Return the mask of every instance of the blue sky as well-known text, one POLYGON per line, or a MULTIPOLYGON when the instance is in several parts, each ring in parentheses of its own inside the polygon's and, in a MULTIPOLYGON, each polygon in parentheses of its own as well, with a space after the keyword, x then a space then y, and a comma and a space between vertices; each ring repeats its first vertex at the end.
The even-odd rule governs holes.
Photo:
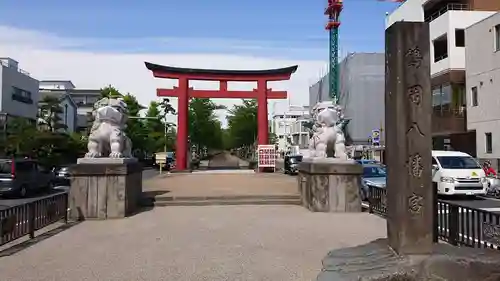
MULTIPOLYGON (((296 59, 327 59, 328 33, 323 29, 327 18, 322 14, 327 0, 256 0, 252 1, 222 0, 193 0, 189 1, 175 0, 99 0, 74 1, 52 0, 1 0, 0 5, 0 25, 53 33, 58 36, 80 40, 81 44, 71 47, 97 51, 146 52, 185 52, 242 53, 255 55, 292 57, 296 59)), ((384 43, 384 23, 385 13, 394 9, 397 4, 373 0, 345 0, 341 21, 340 45, 343 52, 382 52, 384 43)))

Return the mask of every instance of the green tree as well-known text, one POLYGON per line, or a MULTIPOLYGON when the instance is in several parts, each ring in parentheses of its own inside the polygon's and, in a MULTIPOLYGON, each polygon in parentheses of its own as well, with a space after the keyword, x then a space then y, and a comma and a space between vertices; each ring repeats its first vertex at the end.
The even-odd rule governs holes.
POLYGON ((129 93, 125 94, 127 95, 122 95, 123 99, 127 106, 129 120, 128 118, 127 125, 125 131, 126 135, 131 139, 133 146, 133 150, 142 154, 147 148, 146 139, 147 141, 147 132, 142 119, 141 121, 139 112, 145 108, 137 101, 136 97, 129 93))
POLYGON ((39 108, 39 119, 42 127, 47 129, 50 132, 56 132, 62 129, 66 129, 67 127, 62 121, 61 114, 63 114, 63 110, 60 103, 60 99, 56 97, 52 96, 46 96, 40 101, 39 108))
POLYGON ((217 118, 214 111, 220 109, 225 109, 224 106, 215 104, 210 99, 192 98, 189 104, 189 136, 191 145, 195 145, 198 149, 205 147, 209 149, 217 148, 221 148, 223 147, 221 123, 217 118))
POLYGON ((120 98, 124 96, 117 90, 117 89, 110 85, 100 89, 101 94, 101 98, 120 98))
MULTIPOLYGON (((145 125, 147 132, 148 136, 147 141, 148 152, 151 153, 164 150, 166 148, 167 151, 171 151, 174 147, 175 135, 175 129, 173 136, 171 130, 174 124, 166 121, 165 109, 160 110, 160 106, 163 105, 162 108, 166 108, 164 100, 161 104, 155 101, 152 101, 149 106, 146 114, 145 125)), ((167 109, 167 114, 172 111, 167 109)))
POLYGON ((39 149, 40 139, 40 134, 37 129, 35 124, 26 119, 22 118, 9 118, 7 126, 7 130, 5 135, 4 146, 7 155, 16 156, 27 155, 31 155, 36 154, 37 149, 39 149))
POLYGON ((227 116, 228 124, 228 134, 229 140, 228 142, 232 148, 237 148, 247 146, 253 146, 256 140, 257 134, 258 125, 257 120, 257 102, 254 100, 243 100, 243 104, 239 105, 234 105, 232 109, 229 111, 229 115, 227 116))

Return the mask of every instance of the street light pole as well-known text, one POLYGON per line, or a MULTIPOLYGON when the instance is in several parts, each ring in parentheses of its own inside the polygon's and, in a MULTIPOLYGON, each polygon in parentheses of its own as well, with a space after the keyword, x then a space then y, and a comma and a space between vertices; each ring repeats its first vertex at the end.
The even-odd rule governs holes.
POLYGON ((167 150, 167 124, 165 120, 164 125, 164 152, 168 151, 167 150))

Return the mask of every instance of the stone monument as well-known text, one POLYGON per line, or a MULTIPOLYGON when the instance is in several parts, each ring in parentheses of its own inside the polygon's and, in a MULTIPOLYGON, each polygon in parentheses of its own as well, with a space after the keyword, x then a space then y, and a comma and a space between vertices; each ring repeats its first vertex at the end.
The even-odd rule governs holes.
POLYGON ((397 22, 386 30, 386 93, 385 97, 386 125, 387 195, 387 225, 388 239, 380 239, 364 245, 331 251, 323 261, 323 269, 316 280, 325 281, 355 280, 360 281, 432 281, 436 280, 459 281, 465 280, 472 281, 500 280, 500 256, 496 250, 464 248, 433 242, 433 221, 435 212, 434 193, 431 181, 431 116, 432 112, 431 99, 429 40, 429 23, 417 22, 397 22))
POLYGON ((134 213, 138 209, 142 194, 142 165, 131 154, 131 142, 124 132, 128 118, 127 104, 121 99, 117 98, 104 98, 95 103, 93 113, 94 121, 88 139, 88 151, 84 158, 78 159, 77 164, 71 167, 72 178, 69 198, 70 214, 71 219, 98 219, 121 218, 134 213))
POLYGON ((311 114, 313 122, 312 131, 312 135, 309 142, 309 157, 304 159, 299 166, 299 171, 298 182, 303 206, 312 211, 319 212, 361 212, 360 179, 362 172, 361 166, 354 161, 348 158, 346 153, 344 129, 346 122, 342 112, 342 108, 332 102, 320 102, 313 107, 311 114))

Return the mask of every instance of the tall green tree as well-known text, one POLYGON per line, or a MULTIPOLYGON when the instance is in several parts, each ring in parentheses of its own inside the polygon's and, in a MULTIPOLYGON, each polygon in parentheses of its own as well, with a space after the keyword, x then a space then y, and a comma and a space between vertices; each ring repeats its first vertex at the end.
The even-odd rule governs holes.
POLYGON ((214 148, 223 148, 222 133, 222 128, 220 122, 215 114, 215 110, 224 109, 226 108, 224 106, 216 104, 209 99, 193 98, 189 104, 189 136, 191 144, 200 149, 204 147, 209 149, 214 148))
POLYGON ((65 113, 64 112, 61 106, 59 97, 50 96, 46 96, 40 101, 39 108, 39 118, 41 127, 51 132, 56 132, 62 129, 66 129, 67 127, 62 121, 61 114, 65 113))
POLYGON ((119 98, 124 96, 116 89, 116 88, 111 85, 109 85, 101 89, 101 98, 119 98))
POLYGON ((140 104, 134 95, 127 93, 126 95, 122 95, 123 101, 126 103, 128 111, 128 117, 127 126, 125 132, 132 142, 134 151, 140 151, 141 154, 147 149, 146 140, 147 136, 147 132, 145 128, 143 120, 140 119, 140 111, 145 108, 140 104))
MULTIPOLYGON (((170 151, 174 149, 175 135, 175 129, 172 136, 172 129, 174 124, 166 121, 165 109, 161 110, 160 107, 162 104, 155 101, 152 101, 149 106, 146 114, 145 125, 148 134, 147 143, 148 148, 148 152, 152 153, 165 150, 170 151)), ((172 111, 167 109, 167 114, 172 111)), ((163 102, 163 108, 165 108, 164 101, 163 102)))
POLYGON ((232 109, 229 110, 229 115, 227 116, 228 126, 228 134, 229 140, 228 142, 232 148, 237 148, 245 146, 252 146, 256 141, 258 125, 257 120, 257 104, 256 100, 243 100, 243 103, 240 105, 234 105, 232 109))

